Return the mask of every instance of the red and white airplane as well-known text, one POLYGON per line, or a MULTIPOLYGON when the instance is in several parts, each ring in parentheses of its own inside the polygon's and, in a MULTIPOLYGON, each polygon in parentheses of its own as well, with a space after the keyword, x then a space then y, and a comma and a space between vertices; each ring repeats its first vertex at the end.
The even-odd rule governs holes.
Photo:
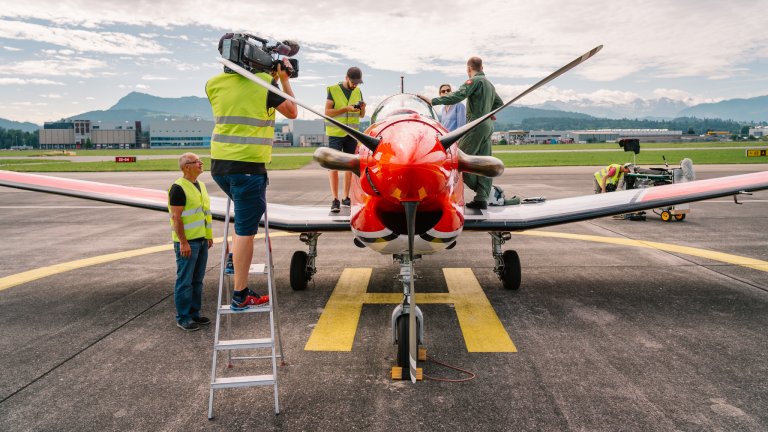
MULTIPOLYGON (((393 257, 400 265, 399 277, 403 285, 403 299, 393 312, 393 331, 398 349, 398 366, 402 368, 404 379, 417 380, 417 347, 423 340, 423 314, 415 304, 413 261, 421 256, 452 248, 463 231, 482 231, 491 234, 494 271, 507 289, 518 289, 521 281, 520 259, 514 250, 502 251, 502 246, 511 236, 510 232, 525 230, 760 190, 768 188, 768 171, 764 172, 595 195, 584 196, 476 211, 464 208, 462 171, 495 178, 504 171, 503 163, 497 158, 465 155, 454 144, 471 129, 524 96, 591 57, 600 50, 601 45, 581 56, 536 84, 498 109, 452 132, 445 130, 437 120, 431 107, 415 95, 398 94, 385 99, 374 111, 371 126, 363 132, 352 129, 298 101, 226 59, 217 59, 241 75, 294 102, 342 128, 359 141, 357 153, 352 155, 326 148, 317 149, 314 157, 325 168, 354 172, 350 213, 330 213, 326 207, 268 204, 270 227, 299 233, 308 250, 295 252, 290 263, 290 280, 293 290, 303 290, 316 272, 317 241, 322 232, 352 231, 356 244, 393 257)), ((0 171, 0 185, 121 204, 167 212, 167 192, 47 176, 0 171)), ((213 218, 225 220, 227 208, 225 198, 211 197, 213 218)))

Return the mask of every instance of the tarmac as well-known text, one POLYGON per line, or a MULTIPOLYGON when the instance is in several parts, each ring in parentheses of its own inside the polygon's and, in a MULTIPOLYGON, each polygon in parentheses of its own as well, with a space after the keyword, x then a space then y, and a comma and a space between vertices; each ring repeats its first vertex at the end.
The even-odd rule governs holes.
MULTIPOLYGON (((390 322, 393 304, 363 304, 350 351, 309 351, 304 349, 340 280, 370 269, 367 293, 398 293, 401 289, 391 257, 355 247, 350 233, 327 233, 319 236, 317 273, 306 291, 293 292, 288 283, 290 255, 306 248, 294 234, 272 237, 285 365, 278 367, 280 414, 275 416, 272 387, 217 390, 212 421, 207 418, 214 326, 188 334, 175 327, 173 297, 175 265, 166 213, 0 187, 0 236, 4 244, 0 266, 0 429, 6 431, 175 430, 422 431, 636 431, 768 431, 768 190, 739 198, 740 206, 727 197, 693 204, 686 220, 666 222, 649 212, 646 222, 602 218, 513 235, 503 248, 518 250, 522 264, 522 288, 507 292, 494 274, 489 235, 465 232, 454 249, 423 258, 416 263, 418 293, 448 293, 447 269, 458 269, 476 280, 517 351, 513 352, 470 352, 455 304, 424 304, 426 353, 435 359, 472 372, 477 378, 463 382, 424 380, 415 384, 389 379, 396 355, 390 322), (599 239, 642 241, 634 246, 610 244, 599 239), (46 273, 39 270, 66 263, 46 273)), ((511 168, 496 182, 509 195, 557 198, 590 194, 595 167, 511 168)), ((330 205, 326 171, 312 165, 300 170, 270 172, 270 202, 330 205)), ((65 173, 52 175, 165 190, 178 175, 171 172, 143 173, 65 173)), ((203 303, 204 316, 215 317, 221 243, 211 249, 203 303)), ((766 170, 765 165, 695 166, 699 179, 766 170)), ((249 314, 232 318, 233 332, 240 337, 260 337, 268 322, 249 314)), ((222 361, 217 369, 222 376, 269 373, 269 361, 235 361, 232 370, 222 361)), ((423 372, 435 378, 462 379, 467 375, 426 361, 423 372)), ((213 195, 222 195, 208 175, 203 175, 213 195)), ((252 289, 265 291, 264 280, 252 278, 252 289)), ((255 261, 263 262, 263 243, 257 242, 255 261)), ((214 222, 214 236, 223 236, 223 223, 214 222)))

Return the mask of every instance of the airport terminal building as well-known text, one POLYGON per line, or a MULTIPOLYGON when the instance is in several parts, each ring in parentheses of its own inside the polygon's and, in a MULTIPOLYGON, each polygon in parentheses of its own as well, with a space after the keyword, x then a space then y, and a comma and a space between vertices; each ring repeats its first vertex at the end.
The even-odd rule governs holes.
POLYGON ((150 148, 210 148, 214 122, 209 120, 196 119, 190 120, 180 120, 166 119, 151 122, 149 127, 150 143, 150 148))
POLYGON ((39 132, 40 149, 59 149, 64 150, 93 148, 94 149, 124 149, 135 148, 139 146, 141 135, 141 122, 137 121, 132 123, 126 122, 93 122, 89 120, 63 120, 55 122, 46 122, 39 132))

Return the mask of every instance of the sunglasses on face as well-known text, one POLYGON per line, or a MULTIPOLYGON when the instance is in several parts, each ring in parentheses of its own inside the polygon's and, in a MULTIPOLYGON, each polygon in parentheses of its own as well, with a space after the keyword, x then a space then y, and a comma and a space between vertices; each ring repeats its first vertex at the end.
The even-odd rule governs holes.
POLYGON ((449 89, 442 89, 441 91, 440 89, 440 94, 450 93, 452 91, 449 89))

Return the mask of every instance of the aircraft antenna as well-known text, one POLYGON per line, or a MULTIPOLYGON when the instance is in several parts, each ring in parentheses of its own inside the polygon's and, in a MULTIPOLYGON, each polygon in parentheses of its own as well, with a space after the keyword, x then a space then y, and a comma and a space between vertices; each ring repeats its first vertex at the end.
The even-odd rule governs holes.
POLYGON ((401 84, 401 94, 404 93, 404 76, 402 75, 400 76, 401 84))

